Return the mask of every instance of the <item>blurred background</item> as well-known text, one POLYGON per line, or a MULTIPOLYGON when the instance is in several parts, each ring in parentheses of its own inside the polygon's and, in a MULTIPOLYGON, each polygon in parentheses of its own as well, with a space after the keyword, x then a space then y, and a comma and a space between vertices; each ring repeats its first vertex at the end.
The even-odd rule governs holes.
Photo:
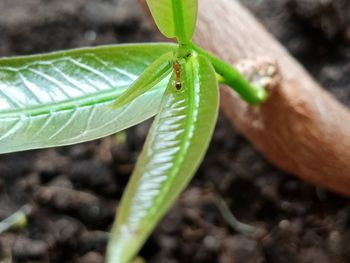
MULTIPOLYGON (((350 263, 350 200, 305 183, 273 167, 220 115, 215 134, 206 158, 193 181, 147 242, 140 255, 148 262, 155 263, 256 263, 260 262, 277 263, 350 263), (216 205, 218 199, 222 200, 240 221, 256 227, 254 235, 243 234, 233 230, 216 205)), ((59 262, 102 263, 109 229, 113 221, 115 210, 141 148, 149 126, 146 122, 127 131, 107 138, 74 146, 12 154, 0 155, 0 220, 6 218, 25 205, 29 205, 28 224, 22 228, 0 234, 0 262, 59 262)), ((135 0, 0 0, 0 57, 18 55, 40 53, 83 46, 117 43, 158 41, 160 37, 144 15, 135 0)), ((318 81, 344 104, 350 106, 350 0, 241 0, 267 28, 306 68, 318 81)))

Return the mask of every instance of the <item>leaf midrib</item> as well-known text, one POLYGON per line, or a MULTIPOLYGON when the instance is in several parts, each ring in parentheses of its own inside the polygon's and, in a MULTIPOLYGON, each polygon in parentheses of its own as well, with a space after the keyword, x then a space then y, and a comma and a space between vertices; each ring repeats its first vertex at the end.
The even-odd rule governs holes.
POLYGON ((43 115, 47 115, 53 112, 59 112, 66 111, 78 108, 83 107, 95 106, 101 104, 105 104, 114 100, 122 93, 128 88, 126 87, 124 88, 118 88, 118 90, 110 90, 93 94, 88 95, 59 102, 42 105, 38 106, 34 106, 25 108, 19 108, 7 110, 0 111, 0 119, 5 118, 22 116, 24 115, 29 117, 33 117, 43 115))
POLYGON ((178 40, 180 43, 181 44, 185 44, 186 40, 187 41, 186 37, 186 32, 184 22, 183 13, 183 9, 182 2, 177 0, 172 0, 173 14, 174 23, 175 29, 175 33, 177 36, 178 40))

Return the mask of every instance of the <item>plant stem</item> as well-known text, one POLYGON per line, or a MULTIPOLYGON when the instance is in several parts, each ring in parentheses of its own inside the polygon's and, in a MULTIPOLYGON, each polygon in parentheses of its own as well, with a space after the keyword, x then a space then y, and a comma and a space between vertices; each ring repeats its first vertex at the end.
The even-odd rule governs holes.
POLYGON ((235 90, 241 97, 243 99, 249 103, 252 104, 258 105, 264 102, 267 98, 267 93, 264 87, 258 86, 253 85, 247 80, 235 69, 231 66, 225 63, 225 62, 204 50, 193 43, 191 43, 190 46, 192 49, 201 55, 205 56, 213 65, 217 74, 221 76, 220 83, 221 81, 229 86, 235 90))

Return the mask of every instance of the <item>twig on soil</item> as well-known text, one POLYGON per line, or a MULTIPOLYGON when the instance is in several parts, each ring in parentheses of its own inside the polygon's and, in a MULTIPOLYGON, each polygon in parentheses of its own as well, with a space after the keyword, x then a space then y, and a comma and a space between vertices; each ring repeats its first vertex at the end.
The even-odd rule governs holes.
POLYGON ((225 201, 220 197, 216 195, 214 199, 214 202, 223 217, 233 230, 241 234, 247 235, 251 235, 255 233, 257 229, 253 226, 240 222, 233 214, 230 210, 225 201))

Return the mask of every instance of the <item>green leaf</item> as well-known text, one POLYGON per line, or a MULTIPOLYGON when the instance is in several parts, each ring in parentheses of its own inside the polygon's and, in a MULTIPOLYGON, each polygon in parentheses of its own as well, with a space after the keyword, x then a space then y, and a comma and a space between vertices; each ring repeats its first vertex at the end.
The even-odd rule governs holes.
POLYGON ((158 27, 162 34, 169 38, 177 37, 180 43, 185 43, 189 41, 192 37, 194 33, 196 25, 197 16, 198 8, 198 0, 147 0, 147 2, 153 17, 158 27))
POLYGON ((134 83, 120 96, 118 98, 115 103, 112 104, 112 108, 119 108, 126 105, 156 85, 169 75, 171 71, 172 67, 171 63, 174 56, 173 52, 164 54, 160 57, 150 65, 134 83))
POLYGON ((156 225, 174 202, 193 176, 202 160, 207 148, 215 126, 218 110, 218 86, 215 73, 211 65, 204 57, 193 55, 186 64, 182 65, 181 72, 182 81, 180 91, 175 86, 173 75, 162 100, 161 109, 152 126, 145 144, 123 198, 117 214, 117 218, 112 230, 112 235, 107 252, 107 263, 127 263, 131 261, 156 225))
POLYGON ((131 45, 109 46, 94 48, 87 48, 41 55, 0 59, 0 153, 72 144, 95 139, 114 133, 134 125, 154 115, 158 112, 160 101, 166 86, 164 82, 136 99, 131 103, 119 109, 111 109, 110 106, 136 79, 150 64, 160 56, 176 49, 176 45, 166 44, 145 44, 141 45, 131 45))

